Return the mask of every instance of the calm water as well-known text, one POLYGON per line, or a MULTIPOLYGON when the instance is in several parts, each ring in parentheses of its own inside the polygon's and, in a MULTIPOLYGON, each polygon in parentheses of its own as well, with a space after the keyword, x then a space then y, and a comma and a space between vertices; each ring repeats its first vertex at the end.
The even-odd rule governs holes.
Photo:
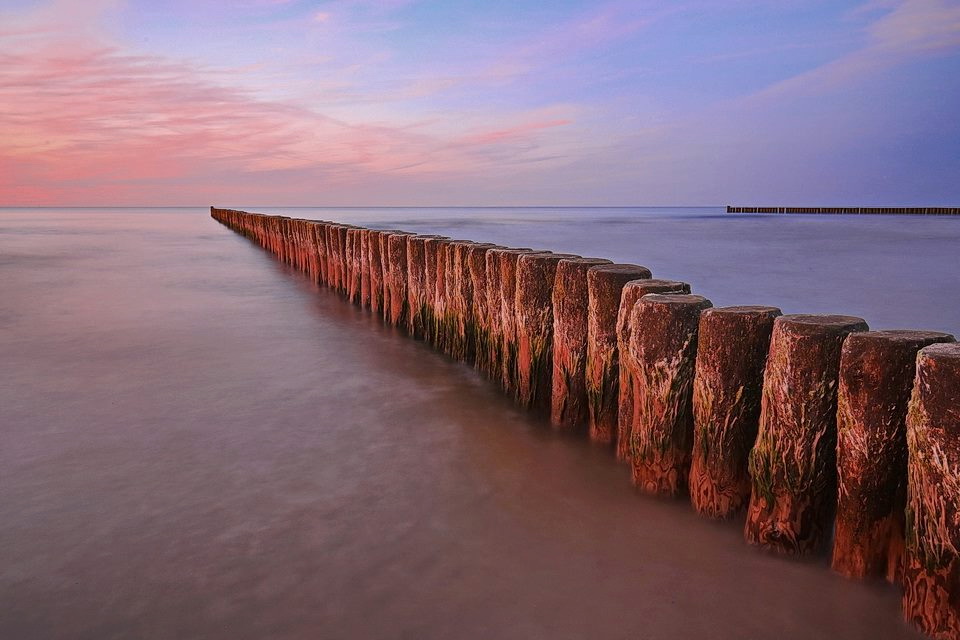
MULTIPOLYGON (((767 556, 742 544, 738 525, 703 522, 685 504, 639 498, 607 451, 556 435, 518 410, 468 368, 446 360, 295 274, 200 210, 117 210, 0 210, 0 638, 768 638, 916 638, 899 620, 897 594, 883 585, 858 585, 833 576, 820 561, 802 564, 767 556)), ((725 216, 708 210, 425 210, 287 211, 303 217, 331 218, 641 262, 660 276, 686 279, 717 304, 772 303, 789 310, 862 314, 875 326, 960 330, 960 287, 956 275, 960 219, 725 216)))

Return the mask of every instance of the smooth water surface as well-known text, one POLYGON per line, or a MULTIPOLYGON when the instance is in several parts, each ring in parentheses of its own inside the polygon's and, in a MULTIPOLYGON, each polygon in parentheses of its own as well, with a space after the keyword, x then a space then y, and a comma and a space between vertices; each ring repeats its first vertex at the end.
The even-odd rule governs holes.
MULTIPOLYGON (((901 620, 893 588, 852 583, 831 574, 823 559, 805 564, 768 556, 743 544, 738 525, 702 521, 683 503, 640 498, 608 451, 551 431, 515 407, 469 368, 449 361, 313 284, 198 210, 117 210, 0 210, 0 639, 237 638, 917 638, 901 620)), ((730 218, 696 211, 582 211, 493 211, 312 210, 290 213, 639 261, 659 275, 686 279, 718 303, 775 303, 788 310, 860 312, 879 325, 958 330, 957 280, 944 274, 960 233, 960 220, 730 218)))

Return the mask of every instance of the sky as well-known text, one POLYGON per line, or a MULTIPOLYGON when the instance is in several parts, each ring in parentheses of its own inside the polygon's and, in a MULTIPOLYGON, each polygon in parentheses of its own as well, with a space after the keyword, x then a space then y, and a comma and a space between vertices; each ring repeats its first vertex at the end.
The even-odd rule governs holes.
POLYGON ((960 205, 960 0, 682 0, 668 1, 480 0, 0 0, 0 205, 445 206, 793 205, 960 205))

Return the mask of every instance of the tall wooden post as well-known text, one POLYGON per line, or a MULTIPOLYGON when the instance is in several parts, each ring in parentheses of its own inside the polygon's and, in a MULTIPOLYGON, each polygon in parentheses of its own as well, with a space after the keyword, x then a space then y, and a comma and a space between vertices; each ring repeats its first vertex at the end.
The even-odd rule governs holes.
POLYGON ((553 355, 551 409, 551 422, 556 429, 575 430, 588 424, 588 402, 586 380, 586 366, 588 343, 588 319, 589 299, 587 273, 590 268, 599 265, 611 264, 609 260, 596 258, 572 258, 558 261, 552 298, 553 310, 553 355))
POLYGON ((837 384, 842 343, 848 334, 869 328, 861 318, 832 315, 787 315, 776 318, 765 372, 758 437, 749 457, 752 491, 744 535, 748 542, 783 554, 800 555, 818 552, 829 538, 836 502, 836 434, 837 384))
POLYGON ((633 360, 629 346, 633 333, 632 315, 638 301, 645 295, 652 293, 674 293, 689 294, 690 290, 689 284, 677 281, 658 279, 638 279, 626 283, 623 288, 617 322, 617 332, 618 350, 620 359, 619 372, 618 420, 616 442, 617 459, 621 461, 629 461, 631 456, 631 435, 633 426, 634 410, 633 394, 638 365, 633 360))
POLYGON ((915 374, 917 351, 931 344, 952 341, 950 334, 921 331, 872 331, 852 334, 844 341, 839 372, 837 465, 838 475, 838 498, 832 562, 835 571, 852 578, 885 577, 893 581, 900 573, 904 543, 904 520, 907 468, 906 415, 915 374))
POLYGON ((685 294, 647 294, 636 304, 631 317, 632 331, 629 346, 631 357, 636 364, 634 383, 634 413, 631 437, 631 458, 634 484, 646 493, 671 497, 681 495, 687 488, 693 438, 692 394, 700 312, 711 306, 711 302, 701 296, 685 294))
POLYGON ((764 371, 775 318, 781 315, 780 309, 764 306, 740 306, 708 309, 700 316, 696 367, 693 396, 694 422, 694 440, 690 479, 690 501, 699 514, 720 519, 732 517, 748 504, 750 496, 749 455, 758 431, 764 371))
POLYGON ((651 272, 645 267, 627 264, 609 264, 591 267, 587 272, 588 301, 586 387, 588 402, 589 433, 592 440, 608 444, 614 443, 616 437, 619 388, 619 369, 620 355, 617 342, 617 319, 623 287, 631 280, 651 278, 651 272))
POLYGON ((564 258, 579 257, 566 254, 540 253, 520 254, 517 264, 516 276, 517 348, 517 400, 525 409, 537 408, 549 413, 551 404, 553 321, 552 296, 558 262, 564 258))
POLYGON ((903 578, 904 587, 903 606, 904 616, 926 634, 939 640, 955 640, 960 637, 960 343, 930 345, 919 352, 916 363, 916 375, 907 418, 908 478, 906 559, 903 578))

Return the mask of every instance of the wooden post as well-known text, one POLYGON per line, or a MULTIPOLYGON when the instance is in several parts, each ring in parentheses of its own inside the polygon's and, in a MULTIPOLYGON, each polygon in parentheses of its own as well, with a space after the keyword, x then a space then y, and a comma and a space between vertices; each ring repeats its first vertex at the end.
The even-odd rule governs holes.
POLYGON ((363 308, 369 308, 371 305, 370 270, 370 229, 362 228, 359 233, 358 236, 360 255, 360 304, 363 308))
POLYGON ((575 430, 588 423, 588 402, 586 382, 586 366, 588 343, 588 319, 589 297, 587 279, 588 270, 594 266, 611 264, 609 260, 594 258, 573 258, 560 260, 557 265, 552 301, 553 307, 553 353, 551 411, 551 422, 556 429, 575 430))
POLYGON ((516 399, 521 406, 528 409, 536 408, 548 412, 551 406, 553 317, 552 296, 557 264, 561 259, 578 256, 542 252, 519 254, 516 270, 516 316, 517 348, 516 352, 517 374, 516 399))
POLYGON ((346 295, 348 291, 350 280, 350 263, 348 259, 347 248, 347 236, 350 226, 340 224, 335 229, 336 233, 338 268, 340 275, 339 292, 346 295))
POLYGON ((381 231, 377 230, 370 230, 368 241, 369 272, 368 276, 370 291, 370 308, 373 314, 382 314, 384 303, 383 263, 382 265, 383 257, 381 250, 381 231))
POLYGON ((499 379, 504 390, 511 394, 515 394, 517 374, 516 364, 517 342, 516 317, 516 272, 519 256, 526 253, 532 253, 531 249, 522 248, 518 249, 494 249, 490 252, 497 255, 496 262, 499 275, 495 279, 499 296, 499 329, 501 340, 498 350, 501 367, 499 373, 494 372, 493 376, 499 379))
POLYGON ((315 222, 312 226, 313 242, 315 250, 314 279, 319 284, 326 285, 326 248, 324 223, 320 222, 315 222))
POLYGON ((410 233, 402 232, 400 233, 391 233, 388 237, 388 260, 389 268, 387 280, 389 295, 389 309, 388 323, 393 326, 405 327, 409 311, 407 295, 407 260, 406 255, 407 237, 410 233))
POLYGON ((886 577, 892 580, 899 574, 903 552, 907 467, 906 422, 908 404, 915 374, 917 351, 933 343, 952 341, 950 334, 919 331, 872 331, 850 334, 843 344, 839 376, 837 426, 838 433, 837 450, 838 494, 832 564, 834 570, 848 577, 886 577))
POLYGON ((407 332, 415 338, 422 339, 425 334, 425 327, 427 311, 426 298, 426 271, 425 250, 426 236, 412 235, 406 237, 407 303, 408 311, 407 318, 407 332))
POLYGON ((497 247, 486 252, 485 259, 487 311, 488 317, 487 353, 484 357, 485 366, 482 370, 490 377, 500 381, 502 368, 502 356, 501 351, 503 337, 501 315, 501 293, 500 256, 505 247, 497 247))
POLYGON ((836 502, 836 420, 838 371, 843 340, 852 332, 868 330, 862 318, 832 315, 787 315, 776 318, 765 372, 758 437, 749 457, 752 491, 744 535, 748 542, 783 554, 802 555, 819 551, 829 538, 836 502))
POLYGON ((392 315, 391 312, 391 292, 393 268, 390 261, 389 246, 389 240, 391 235, 408 235, 407 232, 396 230, 381 230, 379 233, 380 256, 383 292, 381 312, 384 322, 390 324, 392 315))
POLYGON ((692 505, 701 515, 721 519, 732 517, 748 504, 750 496, 749 455, 758 431, 764 371, 775 318, 782 314, 778 308, 765 306, 737 306, 704 310, 700 318, 693 396, 694 424, 694 442, 689 485, 692 505))
POLYGON ((633 327, 631 323, 633 311, 639 300, 645 295, 652 293, 673 293, 690 294, 690 284, 677 281, 658 279, 639 279, 627 282, 623 287, 617 322, 617 337, 619 358, 618 407, 616 446, 616 458, 625 462, 631 459, 631 435, 633 426, 634 410, 633 395, 637 364, 633 361, 629 346, 632 336, 633 327))
POLYGON ((619 388, 619 355, 616 326, 622 291, 627 282, 637 279, 649 279, 652 273, 645 267, 627 264, 610 264, 591 267, 587 272, 588 308, 586 382, 588 405, 589 433, 591 440, 607 444, 613 444, 616 437, 619 388))
POLYGON ((698 295, 682 294, 647 294, 640 299, 631 315, 632 332, 628 348, 636 368, 634 374, 634 413, 631 437, 631 456, 634 484, 646 493, 671 497, 680 495, 687 489, 693 437, 692 393, 700 313, 711 306, 710 301, 698 295))
POLYGON ((425 339, 439 349, 439 322, 443 312, 442 307, 442 298, 444 281, 441 276, 443 272, 442 257, 445 251, 444 246, 449 240, 449 238, 438 236, 426 238, 424 245, 425 271, 425 293, 427 304, 427 312, 425 320, 425 339))
POLYGON ((488 295, 487 270, 487 257, 491 249, 502 248, 492 244, 478 243, 467 248, 467 260, 472 292, 472 336, 473 340, 472 349, 474 363, 478 370, 485 372, 489 372, 490 340, 492 319, 488 295))
POLYGON ((351 228, 347 230, 347 237, 346 254, 348 279, 346 292, 348 301, 355 304, 360 304, 361 284, 361 277, 360 273, 362 264, 359 242, 360 232, 360 228, 351 228))
POLYGON ((904 584, 903 615, 926 634, 938 640, 960 639, 960 343, 929 345, 919 352, 916 363, 916 374, 907 419, 908 475, 906 558, 903 579, 904 584))

